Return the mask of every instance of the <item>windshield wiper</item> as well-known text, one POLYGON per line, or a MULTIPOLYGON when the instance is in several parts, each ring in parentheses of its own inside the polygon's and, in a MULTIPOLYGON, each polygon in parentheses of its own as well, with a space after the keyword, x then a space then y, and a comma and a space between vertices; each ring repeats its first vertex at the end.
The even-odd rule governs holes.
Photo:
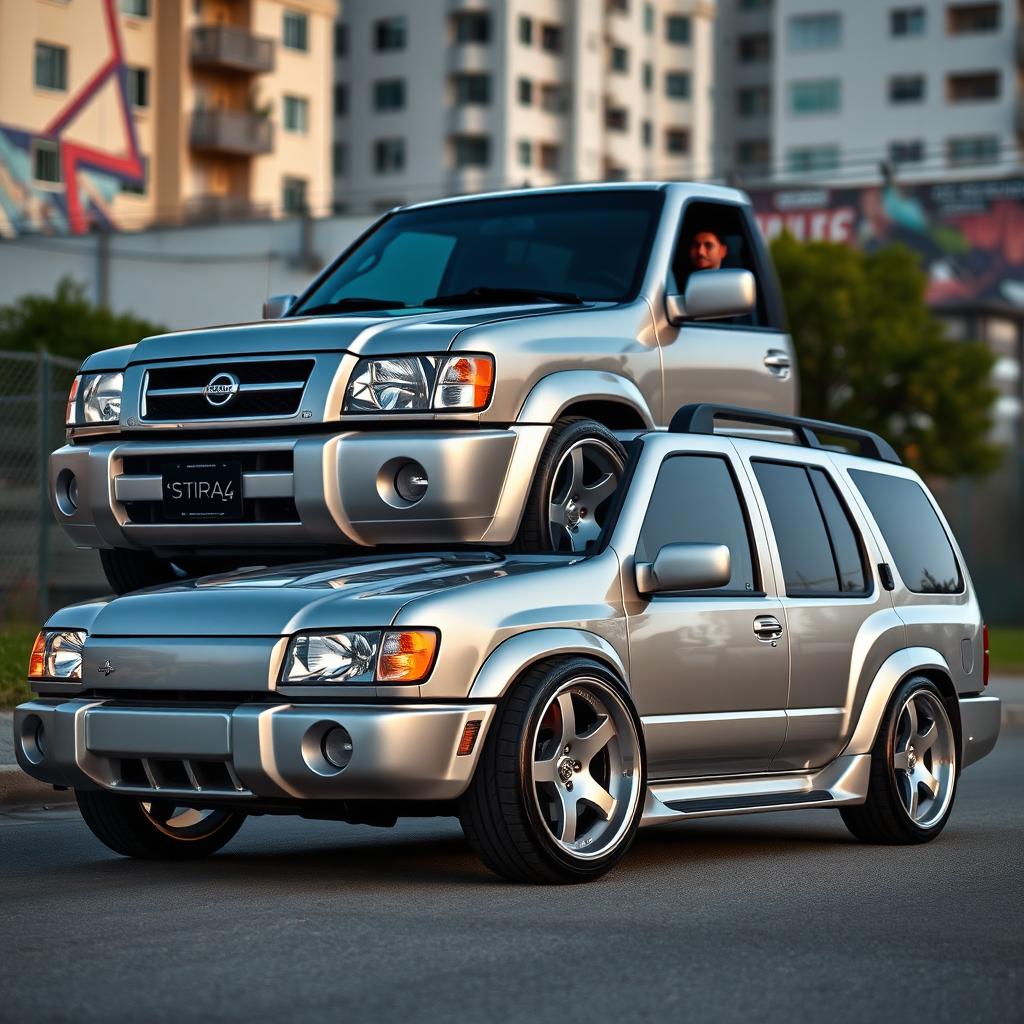
POLYGON ((323 314, 341 312, 380 310, 406 308, 406 303, 399 300, 352 296, 354 297, 345 297, 334 302, 322 304, 298 310, 291 314, 292 316, 323 314))
POLYGON ((423 302, 422 306, 449 306, 499 304, 518 304, 542 302, 579 305, 584 301, 576 293, 527 288, 480 286, 475 286, 462 292, 436 296, 423 302))

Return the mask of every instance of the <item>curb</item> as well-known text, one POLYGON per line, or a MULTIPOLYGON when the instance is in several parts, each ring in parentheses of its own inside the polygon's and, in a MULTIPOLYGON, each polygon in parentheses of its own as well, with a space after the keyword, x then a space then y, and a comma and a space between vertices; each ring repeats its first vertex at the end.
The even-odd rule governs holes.
POLYGON ((56 790, 49 784, 44 783, 30 777, 18 765, 0 765, 0 805, 66 803, 74 800, 74 792, 70 790, 56 790))

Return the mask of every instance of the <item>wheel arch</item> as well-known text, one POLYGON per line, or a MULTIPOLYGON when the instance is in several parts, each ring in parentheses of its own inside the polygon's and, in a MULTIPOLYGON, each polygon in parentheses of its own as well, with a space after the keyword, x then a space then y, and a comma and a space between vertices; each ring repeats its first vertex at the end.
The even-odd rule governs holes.
POLYGON ((547 375, 536 383, 527 396, 517 418, 520 423, 553 423, 564 415, 583 415, 597 420, 611 429, 649 430, 655 428, 655 421, 647 402, 634 382, 617 374, 593 370, 565 370, 547 375))

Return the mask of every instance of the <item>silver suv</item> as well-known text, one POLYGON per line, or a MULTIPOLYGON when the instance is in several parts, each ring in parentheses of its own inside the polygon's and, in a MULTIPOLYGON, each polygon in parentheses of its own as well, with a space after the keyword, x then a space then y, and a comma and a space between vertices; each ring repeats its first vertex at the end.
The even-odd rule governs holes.
POLYGON ((403 544, 515 546, 520 550, 584 551, 596 541, 626 457, 621 440, 661 425, 686 401, 727 401, 787 413, 796 411, 796 375, 776 281, 745 195, 734 190, 686 184, 630 184, 525 191, 423 204, 389 213, 323 272, 297 301, 288 296, 267 304, 272 321, 175 333, 93 355, 83 365, 68 406, 69 442, 51 458, 50 489, 55 516, 76 544, 100 549, 108 580, 118 592, 245 564, 334 556, 359 547, 403 544), (727 245, 722 267, 691 273, 690 240, 701 229, 713 229, 727 245))
POLYGON ((39 696, 15 712, 16 750, 21 767, 43 781, 75 788, 85 821, 105 844, 126 856, 181 858, 211 854, 232 837, 248 814, 285 813, 389 826, 402 815, 458 815, 472 845, 491 868, 510 879, 550 882, 594 879, 623 857, 640 825, 751 811, 836 807, 855 836, 874 843, 919 843, 934 839, 949 819, 960 771, 992 750, 999 731, 999 700, 987 694, 987 638, 962 557, 927 488, 878 436, 837 426, 736 408, 701 405, 680 409, 667 432, 650 432, 631 443, 624 479, 597 543, 586 554, 410 553, 230 574, 66 608, 48 621, 32 655, 32 679, 39 696), (715 419, 792 432, 790 444, 715 434, 715 419), (823 436, 853 446, 855 454, 821 446, 823 436))

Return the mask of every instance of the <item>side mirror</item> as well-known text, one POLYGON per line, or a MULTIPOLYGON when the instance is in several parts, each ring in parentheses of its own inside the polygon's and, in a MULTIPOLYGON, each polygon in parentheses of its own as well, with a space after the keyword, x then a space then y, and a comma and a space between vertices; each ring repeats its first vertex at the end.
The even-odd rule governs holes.
POLYGON ((684 295, 666 295, 666 309, 671 324, 678 325, 686 320, 722 318, 747 314, 754 309, 756 302, 756 281, 751 271, 737 269, 698 270, 689 275, 684 295))
POLYGON ((296 295, 289 294, 272 296, 264 301, 262 311, 263 315, 263 319, 278 319, 286 315, 291 306, 296 302, 296 295))
POLYGON ((640 562, 635 565, 636 585, 640 594, 717 588, 726 585, 731 577, 731 554, 728 546, 721 544, 693 543, 671 543, 660 548, 654 562, 640 562))

